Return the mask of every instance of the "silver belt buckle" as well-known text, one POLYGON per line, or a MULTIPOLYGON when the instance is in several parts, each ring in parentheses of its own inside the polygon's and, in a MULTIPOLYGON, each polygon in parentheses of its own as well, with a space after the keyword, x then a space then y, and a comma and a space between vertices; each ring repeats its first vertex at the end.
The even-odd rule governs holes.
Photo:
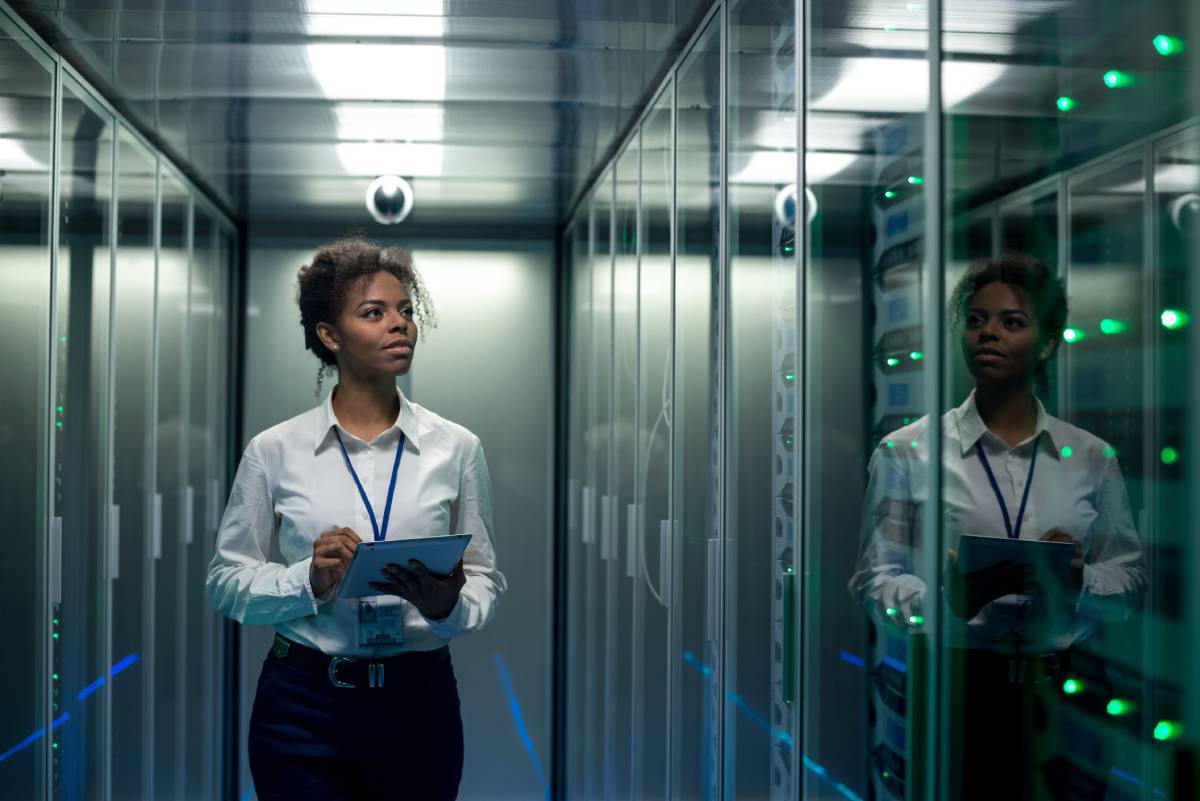
POLYGON ((357 660, 353 657, 335 656, 331 658, 328 669, 329 679, 334 686, 342 688, 355 688, 354 683, 343 682, 337 678, 337 672, 338 666, 342 663, 352 663, 357 660))

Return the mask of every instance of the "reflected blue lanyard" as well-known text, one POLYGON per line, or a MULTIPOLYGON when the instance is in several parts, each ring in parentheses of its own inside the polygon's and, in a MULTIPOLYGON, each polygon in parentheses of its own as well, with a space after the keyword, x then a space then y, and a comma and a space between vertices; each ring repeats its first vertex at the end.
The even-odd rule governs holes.
POLYGON ((1020 532, 1031 487, 1033 482, 1034 472, 1038 450, 1038 439, 1035 438, 1029 471, 1017 518, 1015 531, 1012 524, 1006 504, 1000 488, 983 449, 981 440, 976 442, 976 451, 989 479, 990 483, 1001 509, 1008 537, 1012 539, 1019 539, 1020 532))
POLYGON ((369 514, 374 534, 374 540, 378 542, 385 539, 397 478, 398 469, 401 459, 405 442, 405 435, 401 432, 391 476, 383 518, 382 529, 378 525, 372 505, 349 458, 348 453, 337 429, 335 427, 335 435, 342 450, 346 465, 356 485, 369 514))

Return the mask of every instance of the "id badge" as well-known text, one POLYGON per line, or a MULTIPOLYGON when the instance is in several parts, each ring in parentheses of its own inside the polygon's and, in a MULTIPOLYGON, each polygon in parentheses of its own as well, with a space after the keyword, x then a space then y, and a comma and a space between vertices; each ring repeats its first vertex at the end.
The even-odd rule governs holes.
POLYGON ((392 596, 383 595, 358 599, 357 630, 357 643, 359 647, 364 647, 402 644, 404 640, 403 627, 403 611, 400 598, 392 596))

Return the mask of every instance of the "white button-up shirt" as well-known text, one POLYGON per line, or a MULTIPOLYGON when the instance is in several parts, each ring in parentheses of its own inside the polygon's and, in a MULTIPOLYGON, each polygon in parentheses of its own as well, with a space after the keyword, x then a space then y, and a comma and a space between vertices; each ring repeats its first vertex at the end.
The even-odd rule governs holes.
POLYGON ((493 542, 490 480, 479 439, 469 431, 411 402, 397 389, 401 407, 395 423, 368 443, 349 433, 335 418, 331 391, 322 405, 257 434, 248 444, 238 469, 220 528, 206 583, 209 596, 219 612, 239 622, 272 625, 287 638, 331 655, 386 656, 405 651, 436 649, 457 635, 480 630, 490 621, 507 581, 497 568, 493 542), (400 433, 405 439, 386 539, 402 539, 451 534, 471 534, 464 556, 465 583, 452 613, 442 621, 428 621, 408 602, 396 599, 403 607, 403 644, 360 648, 357 644, 357 599, 337 599, 334 587, 322 598, 315 597, 309 579, 314 541, 331 527, 349 527, 368 543, 374 536, 367 509, 348 470, 334 432, 336 427, 381 523, 400 433))
MULTIPOLYGON (((1046 413, 1039 401, 1035 434, 1012 448, 987 428, 977 412, 974 391, 962 405, 941 417, 943 445, 941 508, 946 548, 957 548, 961 534, 1007 537, 1002 511, 975 446, 981 442, 1015 527, 1034 448, 1040 448, 1019 538, 1035 540, 1054 528, 1067 533, 1080 544, 1084 557, 1082 594, 1074 605, 1022 595, 1006 595, 987 604, 972 620, 962 621, 944 607, 949 645, 1031 653, 1060 651, 1093 635, 1100 621, 1124 621, 1140 601, 1145 585, 1141 552, 1115 450, 1099 438, 1046 413)), ((921 518, 928 499, 928 416, 887 436, 872 455, 865 508, 864 549, 849 589, 871 609, 885 619, 889 608, 903 621, 922 612, 928 578, 915 575, 922 561, 921 518)))

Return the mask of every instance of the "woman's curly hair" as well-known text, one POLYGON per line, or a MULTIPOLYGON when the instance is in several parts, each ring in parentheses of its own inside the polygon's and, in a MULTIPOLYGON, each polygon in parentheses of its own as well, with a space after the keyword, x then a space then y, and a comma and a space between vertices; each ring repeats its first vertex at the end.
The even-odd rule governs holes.
POLYGON ((387 271, 401 281, 409 295, 421 338, 427 328, 437 328, 436 315, 431 298, 415 267, 410 253, 402 248, 384 248, 362 237, 351 237, 337 240, 318 249, 310 264, 302 266, 298 272, 297 300, 306 348, 314 353, 322 363, 318 369, 316 394, 320 395, 323 376, 337 367, 337 358, 324 344, 315 331, 319 322, 334 323, 338 318, 351 288, 360 278, 387 271))
MULTIPOLYGON (((981 259, 973 262, 952 292, 950 299, 950 315, 955 331, 963 331, 970 301, 979 290, 991 283, 999 282, 1022 289, 1033 304, 1042 337, 1061 341, 1065 330, 1069 311, 1067 293, 1063 281, 1055 276, 1044 261, 1022 253, 1009 253, 993 259, 981 259)), ((1049 386, 1045 361, 1037 369, 1038 386, 1044 393, 1049 386)))

